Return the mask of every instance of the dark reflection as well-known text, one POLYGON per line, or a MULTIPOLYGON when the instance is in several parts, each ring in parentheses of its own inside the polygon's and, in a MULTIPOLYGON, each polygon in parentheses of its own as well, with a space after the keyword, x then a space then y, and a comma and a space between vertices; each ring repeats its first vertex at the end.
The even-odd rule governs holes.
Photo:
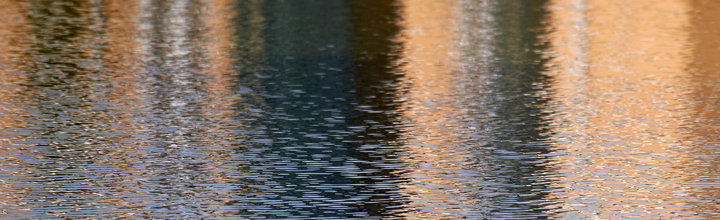
POLYGON ((393 71, 397 45, 390 39, 398 33, 396 7, 393 1, 352 1, 349 5, 342 1, 239 1, 238 33, 241 39, 238 44, 241 51, 237 59, 241 66, 240 91, 246 101, 240 104, 242 110, 240 117, 253 126, 244 131, 253 137, 249 144, 241 149, 244 165, 241 171, 247 176, 240 181, 248 186, 239 191, 241 199, 233 203, 241 208, 240 216, 289 217, 343 217, 382 216, 389 217, 392 213, 391 208, 399 209, 402 200, 397 192, 398 170, 394 146, 397 137, 391 113, 395 108, 393 86, 398 77, 393 71))
POLYGON ((547 48, 542 38, 547 29, 543 21, 546 16, 544 8, 546 1, 476 1, 463 3, 463 26, 466 31, 462 34, 467 44, 462 53, 462 59, 465 65, 462 69, 466 72, 461 95, 470 117, 468 125, 472 131, 471 141, 481 143, 471 151, 476 154, 471 166, 476 167, 482 171, 478 178, 488 182, 476 192, 471 192, 476 206, 480 207, 485 216, 509 218, 547 218, 549 201, 545 199, 549 191, 549 183, 546 177, 549 173, 544 155, 549 154, 549 146, 545 143, 548 133, 547 112, 544 105, 549 101, 547 96, 549 77, 544 74, 543 64, 548 60, 540 53, 547 48))
POLYGON ((398 112, 402 103, 398 99, 398 95, 401 91, 399 84, 402 74, 398 68, 401 49, 402 45, 396 40, 400 31, 399 22, 399 2, 384 0, 353 0, 351 4, 351 9, 354 34, 353 45, 356 98, 358 103, 356 107, 357 115, 349 121, 355 134, 354 139, 360 146, 353 149, 357 160, 356 164, 360 170, 365 171, 352 178, 355 182, 363 186, 360 190, 360 195, 365 198, 358 202, 358 207, 373 216, 382 216, 389 219, 402 210, 402 205, 406 203, 405 199, 400 195, 398 185, 403 182, 401 175, 404 171, 399 158, 402 153, 400 148, 399 131, 400 122, 398 112))
MULTIPOLYGON (((258 81, 264 86, 257 88, 245 87, 240 89, 250 101, 262 96, 262 103, 242 104, 248 111, 242 118, 246 120, 257 120, 251 133, 251 144, 241 149, 242 159, 248 165, 242 169, 246 176, 241 181, 248 184, 233 204, 241 208, 240 217, 261 216, 271 218, 293 217, 298 218, 318 217, 341 218, 368 215, 354 207, 354 203, 362 199, 349 178, 358 175, 352 171, 358 169, 349 154, 350 149, 353 145, 352 134, 347 121, 353 114, 354 81, 350 69, 353 60, 350 40, 352 36, 348 17, 349 9, 345 1, 293 1, 274 0, 263 2, 262 11, 266 27, 263 31, 263 62, 243 64, 244 69, 240 81, 258 81), (257 71, 253 65, 262 65, 262 71, 257 71)), ((241 29, 252 28, 251 17, 244 17, 247 21, 241 21, 241 29)), ((250 2, 242 2, 240 7, 256 7, 250 2)), ((252 60, 251 54, 243 54, 240 60, 252 60)), ((254 47, 250 43, 240 47, 254 47)), ((244 12, 250 8, 241 8, 244 12)))

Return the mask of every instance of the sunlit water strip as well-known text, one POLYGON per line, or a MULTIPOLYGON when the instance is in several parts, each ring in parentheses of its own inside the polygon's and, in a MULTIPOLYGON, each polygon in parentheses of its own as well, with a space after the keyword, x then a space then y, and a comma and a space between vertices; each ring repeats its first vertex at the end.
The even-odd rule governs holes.
POLYGON ((691 96, 692 74, 687 71, 692 47, 688 30, 691 21, 689 1, 668 1, 660 3, 652 1, 612 2, 604 1, 573 1, 551 1, 553 31, 551 35, 555 59, 551 63, 551 71, 556 80, 553 84, 554 97, 558 103, 554 137, 557 148, 556 165, 558 174, 554 178, 562 193, 554 194, 561 202, 560 216, 570 218, 639 218, 664 219, 715 216, 706 210, 695 212, 694 204, 702 204, 691 192, 705 191, 694 188, 698 173, 693 167, 696 148, 702 146, 690 139, 694 114, 691 96))
POLYGON ((720 100, 717 87, 720 83, 720 39, 718 35, 720 31, 717 25, 720 21, 720 2, 704 0, 689 0, 691 7, 691 20, 690 38, 692 51, 691 62, 686 67, 691 77, 692 93, 690 97, 694 105, 692 134, 686 139, 694 144, 691 153, 693 158, 690 162, 688 170, 693 170, 695 174, 689 183, 684 184, 690 188, 689 193, 697 199, 688 203, 693 211, 708 219, 720 219, 720 210, 718 206, 720 198, 720 109, 720 100))
POLYGON ((410 200, 408 218, 481 218, 485 217, 515 219, 547 217, 545 206, 550 203, 543 198, 548 190, 544 164, 548 147, 543 140, 544 131, 543 112, 545 77, 540 70, 544 59, 538 51, 544 46, 539 34, 544 30, 540 22, 544 12, 537 7, 543 3, 496 1, 438 1, 426 2, 406 1, 404 11, 404 60, 408 63, 402 66, 408 85, 408 101, 404 110, 408 155, 405 160, 414 167, 408 177, 411 181, 404 186, 410 200))
POLYGON ((414 219, 447 218, 456 218, 467 215, 467 209, 461 190, 463 158, 453 147, 454 128, 459 128, 452 93, 455 89, 453 79, 454 70, 457 69, 458 50, 457 46, 458 36, 454 27, 458 24, 456 14, 460 2, 452 0, 442 1, 412 0, 402 2, 403 6, 402 16, 404 30, 401 36, 404 48, 403 59, 406 64, 399 70, 405 73, 404 83, 411 84, 407 86, 409 91, 403 115, 406 119, 402 121, 405 127, 403 134, 407 136, 407 143, 405 147, 410 155, 400 158, 413 166, 407 176, 411 181, 404 185, 402 192, 410 201, 407 207, 411 211, 405 216, 414 219), (457 189, 457 193, 447 193, 457 189))
MULTIPOLYGON (((13 143, 23 139, 20 137, 21 128, 28 125, 23 121, 11 116, 28 114, 20 103, 24 103, 22 84, 26 82, 27 77, 20 73, 22 69, 22 63, 30 60, 23 56, 24 49, 23 45, 32 36, 28 26, 29 20, 23 16, 28 10, 28 6, 9 1, 2 1, 0 7, 4 16, 0 16, 0 42, 3 42, 0 46, 0 86, 3 91, 0 95, 0 131, 3 135, 0 139, 0 150, 3 156, 0 160, 0 172, 2 176, 0 183, 0 206, 10 210, 20 210, 28 203, 21 202, 22 193, 27 190, 18 190, 17 184, 24 174, 18 172, 22 166, 19 162, 19 158, 23 154, 23 150, 17 147, 13 143)), ((17 214, 10 217, 19 217, 17 214)))

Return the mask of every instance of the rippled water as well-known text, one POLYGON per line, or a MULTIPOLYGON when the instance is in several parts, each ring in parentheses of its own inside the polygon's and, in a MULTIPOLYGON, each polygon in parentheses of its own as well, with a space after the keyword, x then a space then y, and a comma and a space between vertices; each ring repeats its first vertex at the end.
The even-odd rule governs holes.
POLYGON ((398 219, 720 219, 720 166, 720 3, 713 0, 623 1, 581 0, 171 0, 0 0, 0 219, 68 218, 229 219, 287 218, 304 219, 376 218, 398 219))

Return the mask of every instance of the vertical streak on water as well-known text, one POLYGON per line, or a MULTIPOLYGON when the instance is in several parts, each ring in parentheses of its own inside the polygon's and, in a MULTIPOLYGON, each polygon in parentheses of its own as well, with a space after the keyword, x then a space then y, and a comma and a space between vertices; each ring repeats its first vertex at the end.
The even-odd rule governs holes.
POLYGON ((396 213, 401 210, 406 201, 399 192, 399 184, 404 181, 401 174, 405 171, 399 158, 404 153, 401 151, 399 111, 403 103, 398 100, 402 91, 399 82, 403 74, 399 72, 399 62, 402 45, 397 40, 400 30, 399 3, 394 0, 352 0, 351 9, 354 34, 353 42, 353 52, 357 102, 355 117, 350 120, 351 128, 355 134, 354 139, 361 145, 353 150, 357 160, 356 164, 359 169, 357 174, 352 174, 351 170, 346 171, 354 182, 363 186, 360 190, 364 200, 358 201, 358 207, 372 216, 381 216, 386 219, 399 218, 396 213))
POLYGON ((467 170, 473 170, 477 181, 471 185, 479 188, 474 192, 470 191, 479 215, 495 218, 549 218, 547 206, 551 203, 546 197, 550 189, 548 175, 550 171, 547 164, 549 148, 546 142, 548 132, 547 109, 550 76, 546 75, 543 65, 549 58, 543 55, 547 43, 544 38, 547 31, 544 22, 546 1, 464 1, 462 7, 463 49, 461 53, 462 66, 460 70, 462 74, 458 81, 462 86, 460 92, 463 113, 462 117, 467 130, 464 136, 468 148, 464 154, 468 156, 467 170))
POLYGON ((197 102, 200 94, 192 76, 200 71, 191 56, 193 42, 197 36, 190 32, 197 19, 197 10, 189 11, 190 0, 147 0, 142 2, 143 16, 141 20, 141 30, 144 34, 141 38, 142 46, 141 51, 145 64, 143 73, 138 75, 140 79, 138 83, 142 102, 147 104, 136 116, 141 128, 137 130, 140 145, 138 161, 132 170, 136 188, 131 191, 136 194, 127 197, 133 204, 138 216, 169 216, 181 214, 196 208, 197 202, 187 198, 198 191, 194 185, 186 184, 184 179, 196 178, 197 168, 202 162, 193 163, 195 151, 200 149, 190 140, 195 118, 193 113, 198 109, 197 102))
POLYGON ((402 192, 409 201, 406 207, 409 213, 403 213, 404 217, 414 219, 445 218, 457 218, 465 216, 468 206, 460 191, 452 192, 461 188, 457 179, 462 177, 456 172, 462 170, 463 161, 462 152, 455 151, 453 143, 456 135, 452 131, 458 127, 458 118, 454 114, 457 110, 455 105, 453 72, 457 67, 457 33, 453 28, 457 23, 455 14, 458 4, 455 0, 432 1, 428 0, 402 0, 402 18, 404 30, 400 36, 404 47, 402 57, 404 65, 400 67, 405 75, 402 83, 408 88, 402 112, 404 129, 403 134, 407 140, 405 147, 409 154, 402 159, 411 167, 405 175, 410 181, 402 185, 402 192))
MULTIPOLYGON (((236 48, 234 55, 238 73, 237 80, 237 93, 241 99, 237 104, 237 116, 244 124, 243 128, 239 128, 241 132, 245 136, 250 136, 258 130, 254 127, 261 127, 256 118, 262 116, 262 109, 266 109, 262 95, 266 92, 262 84, 263 75, 262 74, 263 68, 266 63, 265 49, 266 47, 264 35, 265 27, 265 17, 262 8, 265 3, 264 0, 241 0, 235 1, 232 8, 235 13, 233 34, 235 38, 234 44, 236 48)), ((241 147, 243 148, 248 147, 248 143, 244 142, 241 147)))
POLYGON ((554 34, 554 45, 557 53, 554 70, 557 76, 553 86, 557 90, 558 112, 565 113, 556 120, 556 166, 558 174, 555 179, 561 189, 556 196, 564 203, 561 216, 572 218, 680 218, 696 214, 686 210, 686 204, 692 201, 683 185, 690 175, 686 169, 688 161, 687 120, 691 115, 688 111, 687 93, 689 82, 685 66, 689 52, 687 27, 689 23, 688 6, 685 1, 627 1, 623 2, 591 0, 585 2, 587 10, 578 9, 581 4, 564 1, 553 1, 553 24, 559 31, 554 34), (585 80, 576 78, 574 71, 577 65, 574 60, 586 60, 588 68, 585 80), (581 16, 571 14, 586 12, 587 28, 577 29, 573 27, 581 16), (584 44, 567 39, 578 35, 591 35, 584 44), (581 93, 576 90, 577 80, 582 83, 583 89, 581 93), (585 56, 576 50, 584 50, 585 56))
MULTIPOLYGON (((231 177, 237 173, 238 163, 234 161, 237 143, 248 139, 237 131, 246 125, 237 120, 237 103, 244 101, 235 92, 237 85, 237 69, 232 65, 237 61, 231 57, 236 51, 235 37, 233 28, 236 15, 233 10, 233 0, 209 0, 204 11, 203 21, 208 29, 202 36, 206 41, 204 45, 205 59, 208 64, 200 64, 208 75, 207 88, 207 99, 203 104, 206 110, 203 114, 209 122, 205 126, 210 135, 204 140, 206 146, 212 146, 213 150, 205 150, 209 161, 207 169, 214 183, 207 189, 217 196, 215 205, 231 203, 236 188, 231 177)), ((236 207, 220 206, 213 212, 213 216, 229 215, 237 212, 236 207)))
MULTIPOLYGON (((548 8, 550 12, 549 18, 551 31, 549 35, 553 59, 546 65, 550 68, 549 73, 554 79, 552 85, 554 93, 553 103, 557 103, 554 117, 555 121, 553 130, 555 134, 552 138, 555 145, 563 146, 555 150, 556 156, 552 164, 560 170, 569 168, 577 169, 577 164, 583 164, 583 157, 566 155, 581 155, 584 150, 588 149, 589 143, 583 140, 587 135, 591 133, 588 118, 592 114, 593 108, 581 108, 577 106, 588 106, 588 95, 586 89, 589 78, 587 74, 588 68, 587 47, 588 30, 586 18, 586 8, 584 0, 551 0, 548 8)), ((557 213, 573 209, 573 204, 582 203, 574 198, 559 198, 560 202, 553 212, 557 213)), ((560 189, 571 188, 574 182, 581 182, 582 175, 574 177, 567 175, 564 181, 558 181, 553 185, 560 189)))
POLYGON ((263 86, 243 89, 249 93, 246 97, 257 97, 254 105, 245 105, 250 113, 242 117, 248 120, 257 120, 251 142, 241 153, 248 166, 242 167, 245 177, 239 180, 247 185, 234 204, 241 208, 240 217, 248 218, 253 217, 280 218, 284 217, 305 218, 343 218, 368 215, 361 210, 356 210, 352 201, 362 200, 356 189, 344 172, 356 166, 348 153, 354 142, 347 121, 353 114, 354 83, 351 69, 352 61, 351 34, 348 5, 343 1, 303 1, 274 0, 261 2, 264 22, 267 28, 263 29, 263 53, 265 60, 257 63, 247 63, 244 67, 262 66, 261 71, 244 73, 241 79, 259 82, 263 86))
POLYGON ((140 7, 146 10, 140 26, 143 31, 141 53, 145 62, 144 70, 134 78, 141 97, 136 100, 144 108, 133 110, 137 127, 135 137, 137 152, 132 156, 137 160, 126 175, 134 183, 125 198, 131 204, 136 216, 165 218, 171 216, 182 216, 186 218, 193 218, 226 215, 237 210, 223 205, 232 200, 233 185, 228 183, 237 167, 231 156, 235 142, 242 137, 233 133, 238 124, 233 118, 237 98, 232 91, 234 79, 231 55, 233 46, 230 5, 227 1, 170 1, 143 1, 140 7))
MULTIPOLYGON (((108 87, 107 102, 111 104, 109 116, 112 120, 111 125, 101 131, 105 134, 113 134, 107 137, 113 145, 105 151, 102 159, 115 166, 117 171, 103 175, 115 178, 111 186, 113 190, 107 193, 103 203, 113 205, 116 209, 129 211, 136 206, 136 202, 130 199, 136 185, 134 174, 134 163, 140 163, 137 159, 142 153, 136 140, 136 132, 141 129, 137 124, 135 115, 143 106, 140 101, 141 95, 138 90, 138 73, 141 69, 141 55, 138 50, 140 46, 139 37, 139 26, 140 11, 138 1, 116 0, 102 0, 102 10, 105 19, 104 28, 103 69, 108 81, 108 87)), ((98 216, 120 216, 127 217, 132 216, 124 211, 119 211, 115 213, 105 213, 98 216)))
POLYGON ((706 219, 720 219, 720 210, 718 206, 720 199, 720 98, 718 94, 720 87, 720 1, 706 0, 690 0, 691 10, 691 23, 690 36, 692 44, 692 59, 687 68, 692 77, 692 93, 690 99, 695 103, 694 110, 695 114, 692 135, 688 140, 693 142, 694 147, 691 151, 693 158, 688 169, 695 170, 695 174, 687 184, 690 188, 691 194, 698 199, 692 202, 690 209, 706 219))
POLYGON ((410 181, 403 185, 403 191, 409 200, 407 218, 548 218, 546 197, 548 188, 546 157, 549 150, 545 141, 547 130, 546 122, 547 82, 549 77, 544 74, 543 65, 547 60, 539 51, 544 49, 543 33, 544 1, 405 1, 403 5, 403 43, 404 49, 402 70, 406 76, 403 82, 408 88, 403 116, 403 135, 407 142, 407 156, 401 157, 413 168, 404 176, 410 181))
POLYGON ((242 0, 235 1, 232 9, 235 13, 234 24, 235 63, 238 72, 236 94, 240 97, 236 107, 236 118, 242 125, 235 130, 243 137, 236 140, 231 144, 237 147, 233 160, 237 163, 237 172, 227 177, 231 181, 234 198, 227 204, 238 210, 231 215, 242 215, 255 217, 255 210, 263 210, 262 204, 254 198, 256 194, 265 194, 263 187, 258 187, 263 183, 253 171, 259 165, 252 159, 256 159, 258 139, 265 140, 265 132, 261 120, 265 115, 263 110, 267 110, 265 99, 266 90, 263 84, 264 75, 263 70, 267 64, 266 54, 265 23, 266 19, 264 10, 265 0, 242 0))
POLYGON ((26 114, 13 116, 23 121, 25 132, 16 136, 21 138, 14 142, 19 149, 24 149, 24 153, 17 162, 19 172, 23 173, 17 181, 16 189, 22 196, 17 203, 27 209, 12 214, 22 218, 38 218, 59 217, 78 218, 97 214, 99 210, 111 208, 112 204, 102 204, 104 194, 112 190, 113 177, 98 176, 97 173, 115 169, 99 158, 102 152, 93 149, 112 145, 100 131, 109 124, 110 119, 101 109, 108 107, 102 100, 105 92, 101 83, 105 77, 97 73, 101 71, 100 59, 101 53, 98 49, 102 42, 96 29, 101 22, 99 4, 91 1, 67 1, 29 1, 28 24, 32 29, 33 40, 23 54, 29 58, 22 68, 28 78, 23 86, 26 91, 26 114))
POLYGON ((4 155, 0 161, 0 209, 8 215, 0 215, 4 218, 22 218, 15 211, 23 208, 24 204, 21 200, 24 189, 15 185, 21 181, 24 172, 17 172, 20 170, 19 157, 24 153, 22 149, 13 143, 21 140, 20 136, 24 135, 22 129, 29 124, 16 116, 27 114, 22 103, 26 103, 25 92, 22 85, 27 82, 27 75, 22 73, 24 63, 29 61, 24 55, 27 49, 25 46, 32 40, 32 34, 28 27, 29 22, 26 16, 29 10, 28 6, 18 1, 0 1, 0 91, 0 139, 0 155, 4 155))

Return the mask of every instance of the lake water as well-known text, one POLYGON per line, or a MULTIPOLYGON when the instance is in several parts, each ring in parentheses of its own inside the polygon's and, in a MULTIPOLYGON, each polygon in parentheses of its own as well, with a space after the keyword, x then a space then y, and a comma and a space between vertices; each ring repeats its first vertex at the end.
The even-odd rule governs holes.
POLYGON ((620 1, 592 0, 41 0, 0 0, 0 218, 7 219, 466 219, 720 219, 720 0, 620 1))

